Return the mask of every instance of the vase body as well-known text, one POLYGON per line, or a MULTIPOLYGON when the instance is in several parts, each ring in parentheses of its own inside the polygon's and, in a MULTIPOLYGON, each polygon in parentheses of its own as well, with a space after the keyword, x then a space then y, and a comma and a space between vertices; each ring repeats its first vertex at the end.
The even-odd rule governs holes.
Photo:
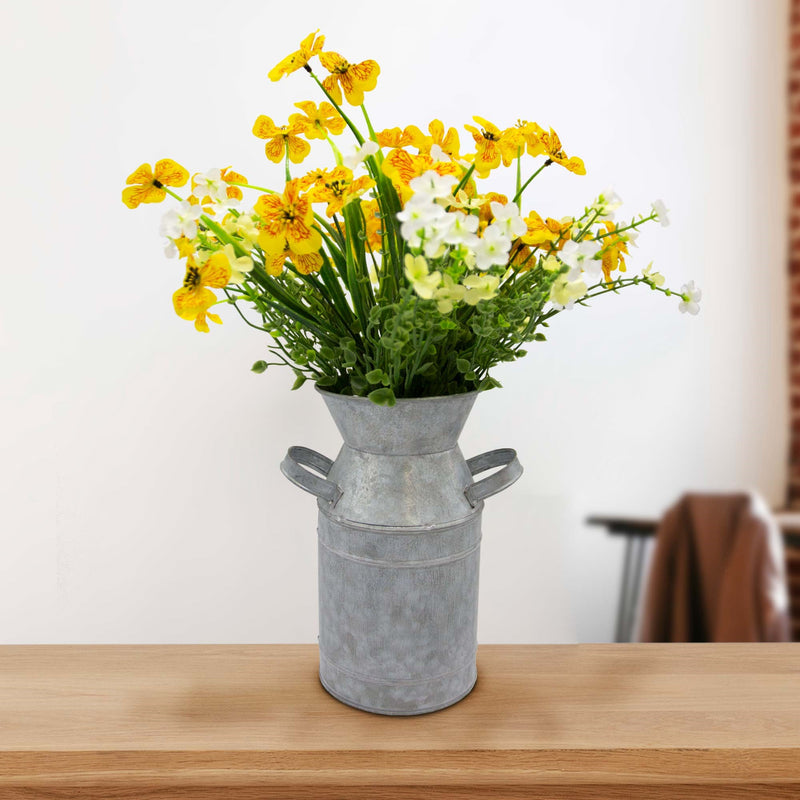
POLYGON ((344 443, 334 463, 306 448, 291 448, 282 467, 289 478, 318 496, 319 604, 320 681, 330 694, 351 706, 376 713, 395 715, 421 714, 449 706, 468 694, 476 680, 478 584, 483 498, 506 487, 522 472, 512 450, 496 451, 466 462, 457 441, 477 394, 402 400, 392 407, 378 406, 365 399, 320 392, 343 438, 344 443), (473 474, 490 466, 504 466, 500 472, 475 484, 473 474), (313 478, 299 466, 305 462, 326 478, 313 478))

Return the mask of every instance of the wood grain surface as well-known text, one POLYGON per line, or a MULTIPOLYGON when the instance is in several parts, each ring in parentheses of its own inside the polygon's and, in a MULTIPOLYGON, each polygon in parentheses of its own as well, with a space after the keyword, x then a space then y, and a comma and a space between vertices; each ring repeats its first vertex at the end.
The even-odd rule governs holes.
POLYGON ((317 681, 317 647, 310 645, 222 646, 0 646, 0 799, 85 798, 96 800, 180 798, 392 800, 469 798, 566 800, 768 798, 800 798, 800 644, 634 645, 480 646, 478 682, 473 693, 454 707, 422 717, 380 717, 346 707, 327 695, 317 681))

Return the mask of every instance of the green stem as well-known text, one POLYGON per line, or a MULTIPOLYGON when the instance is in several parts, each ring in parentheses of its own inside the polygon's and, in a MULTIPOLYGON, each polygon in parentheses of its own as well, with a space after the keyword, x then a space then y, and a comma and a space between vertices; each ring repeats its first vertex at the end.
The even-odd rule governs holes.
POLYGON ((274 190, 259 186, 249 184, 245 183, 237 183, 233 182, 230 185, 251 189, 271 194, 277 194, 278 192, 274 190))
POLYGON ((289 154, 288 143, 287 143, 284 161, 285 163, 285 179, 287 183, 291 181, 291 176, 289 162, 289 154))
POLYGON ((516 162, 517 160, 516 171, 516 189, 515 200, 521 215, 521 204, 520 197, 522 192, 521 185, 521 160, 522 148, 518 148, 516 162))
POLYGON ((309 73, 332 104, 345 121, 345 122, 351 130, 360 146, 364 143, 364 138, 357 128, 330 94, 319 79, 313 72, 309 70, 309 73))
POLYGON ((649 221, 656 219, 657 215, 654 213, 650 215, 642 218, 627 225, 609 232, 602 233, 595 237, 595 240, 620 233, 630 229, 634 229, 649 221))
POLYGON ((521 196, 527 187, 544 169, 552 164, 552 160, 548 158, 540 168, 535 171, 517 191, 512 201, 512 202, 517 203, 519 202, 521 196))
POLYGON ((367 125, 371 140, 377 143, 377 138, 365 105, 362 103, 360 107, 362 111, 367 125))

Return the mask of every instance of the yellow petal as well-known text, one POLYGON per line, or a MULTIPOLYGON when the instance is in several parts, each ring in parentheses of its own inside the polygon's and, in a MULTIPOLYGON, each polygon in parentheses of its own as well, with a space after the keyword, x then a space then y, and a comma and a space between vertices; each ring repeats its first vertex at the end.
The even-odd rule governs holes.
POLYGON ((162 201, 166 196, 166 191, 162 188, 158 188, 152 185, 139 185, 125 188, 122 193, 122 199, 126 206, 133 209, 142 203, 153 203, 162 201))
POLYGON ((318 272, 323 263, 322 256, 317 252, 305 254, 300 254, 292 252, 291 259, 300 273, 308 275, 314 272, 318 272))
POLYGON ((265 269, 270 276, 279 276, 283 270, 286 259, 286 252, 283 246, 277 254, 271 255, 266 254, 265 263, 265 269))
POLYGON ((305 254, 315 252, 319 250, 322 243, 320 233, 306 224, 303 220, 298 218, 294 220, 286 226, 286 240, 293 251, 299 254, 305 254))
POLYGON ((269 160, 275 163, 279 163, 283 158, 285 150, 285 139, 281 136, 277 136, 265 143, 265 154, 269 160))
POLYGON ((186 287, 182 287, 173 294, 173 304, 177 315, 183 319, 191 321, 195 319, 198 315, 204 313, 209 307, 215 303, 217 299, 213 292, 203 287, 190 288, 186 287))
POLYGON ((170 159, 163 159, 156 163, 154 171, 156 180, 165 185, 175 187, 179 187, 185 185, 189 178, 189 174, 187 170, 177 163, 170 159))
POLYGON ((340 106, 342 105, 342 93, 337 81, 337 75, 330 75, 323 80, 323 86, 335 103, 340 106))
POLYGON ((154 178, 154 177, 149 164, 146 163, 139 166, 126 180, 126 185, 135 184, 151 184, 154 178))
POLYGON ((280 131, 269 116, 261 115, 255 120, 252 131, 257 138, 264 139, 269 139, 277 135, 280 131))
POLYGON ((296 163, 301 163, 306 156, 310 151, 310 146, 308 142, 296 136, 289 136, 287 145, 288 147, 288 155, 291 162, 296 163))
POLYGON ((333 73, 349 65, 348 62, 339 54, 332 51, 325 52, 319 54, 319 58, 322 65, 328 72, 333 73))
POLYGON ((201 280, 203 285, 215 288, 222 288, 228 284, 231 274, 231 268, 227 257, 223 251, 217 251, 210 256, 205 264, 200 269, 201 280))

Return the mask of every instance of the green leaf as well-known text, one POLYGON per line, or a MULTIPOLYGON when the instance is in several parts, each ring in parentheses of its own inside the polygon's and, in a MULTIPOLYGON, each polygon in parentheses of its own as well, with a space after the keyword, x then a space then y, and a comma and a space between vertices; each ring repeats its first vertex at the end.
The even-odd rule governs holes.
POLYGON ((338 382, 335 376, 326 375, 316 380, 316 385, 322 387, 329 387, 334 385, 338 382))
POLYGON ((536 341, 539 342, 546 341, 546 337, 544 334, 540 333, 536 333, 533 338, 535 342, 536 341))
POLYGON ((381 383, 384 379, 385 373, 380 369, 375 369, 365 374, 366 379, 369 383, 374 384, 381 383))
POLYGON ((350 384, 354 395, 359 396, 365 394, 370 385, 368 383, 363 376, 358 374, 350 374, 350 384))
POLYGON ((347 348, 342 349, 343 362, 346 367, 350 367, 354 366, 357 362, 357 355, 354 351, 347 348))
POLYGON ((457 328, 458 324, 448 317, 445 317, 439 321, 439 327, 444 330, 451 330, 457 328))
POLYGON ((267 362, 263 361, 264 360, 259 360, 254 363, 251 368, 251 371, 257 374, 261 374, 267 370, 268 366, 267 362))
POLYGON ((323 359, 331 361, 335 359, 336 355, 335 351, 331 348, 326 346, 322 346, 319 350, 319 354, 323 359))
POLYGON ((306 382, 307 378, 304 374, 298 374, 291 388, 292 392, 298 389, 306 382))
POLYGON ((456 361, 456 367, 458 371, 462 373, 466 373, 470 371, 471 367, 470 363, 467 359, 459 358, 456 361))
POLYGON ((395 405, 396 399, 393 390, 389 388, 380 388, 374 390, 368 394, 368 399, 377 405, 390 407, 395 405))

